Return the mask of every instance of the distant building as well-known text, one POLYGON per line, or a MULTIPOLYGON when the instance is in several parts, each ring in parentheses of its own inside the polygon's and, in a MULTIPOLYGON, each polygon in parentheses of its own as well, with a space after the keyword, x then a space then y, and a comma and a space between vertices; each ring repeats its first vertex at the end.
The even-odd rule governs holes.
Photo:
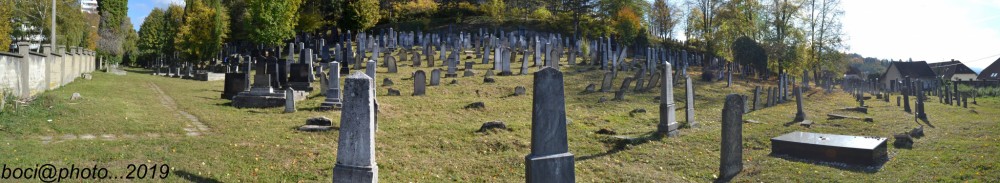
POLYGON ((963 81, 976 80, 977 76, 976 72, 959 61, 951 60, 951 61, 932 63, 928 64, 935 73, 937 78, 944 78, 953 81, 963 81))
POLYGON ((80 2, 81 11, 86 13, 95 14, 97 13, 98 4, 97 0, 82 0, 78 1, 80 2))
MULTIPOLYGON (((912 80, 918 79, 928 81, 936 81, 936 74, 925 61, 905 62, 897 62, 893 61, 879 79, 879 81, 886 88, 894 89, 895 87, 892 83, 894 80, 897 84, 905 79, 904 78, 908 77, 912 80)), ((926 82, 927 86, 931 84, 930 82, 926 82)))
POLYGON ((979 80, 988 81, 1000 81, 1000 58, 997 59, 997 60, 980 72, 980 73, 977 79, 979 80))

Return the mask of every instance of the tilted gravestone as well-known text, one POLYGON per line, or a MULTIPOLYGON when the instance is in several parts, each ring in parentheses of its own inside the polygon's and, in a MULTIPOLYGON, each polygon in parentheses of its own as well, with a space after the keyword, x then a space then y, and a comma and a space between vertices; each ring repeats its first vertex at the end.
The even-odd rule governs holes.
POLYGON ((611 90, 613 79, 613 73, 611 72, 605 72, 604 76, 602 82, 603 80, 600 91, 603 92, 608 92, 611 90))
POLYGON ((441 70, 439 69, 435 69, 433 70, 432 70, 430 79, 429 86, 438 86, 440 83, 441 74, 441 70))
POLYGON ((657 132, 665 134, 669 137, 676 136, 678 133, 677 129, 679 125, 676 121, 675 108, 675 104, 673 98, 673 84, 672 79, 673 73, 671 69, 671 65, 668 61, 664 61, 664 67, 663 72, 664 82, 661 87, 660 116, 659 123, 657 127, 657 132))
POLYGON ((375 117, 374 88, 372 84, 373 79, 362 73, 358 72, 346 78, 345 83, 345 96, 344 107, 341 116, 336 162, 333 172, 333 182, 378 182, 378 168, 375 157, 375 117))
POLYGON ((412 96, 421 96, 425 95, 426 89, 426 81, 427 83, 426 74, 423 70, 416 70, 418 71, 414 72, 412 77, 414 82, 413 86, 414 90, 412 96))
POLYGON ((533 183, 566 183, 575 182, 574 155, 568 151, 567 129, 564 91, 563 74, 554 68, 546 67, 534 74, 534 81, 531 134, 531 153, 525 157, 526 182, 533 183))
POLYGON ((722 112, 721 146, 720 155, 720 175, 718 179, 721 182, 727 182, 737 175, 743 169, 742 156, 743 148, 742 137, 742 121, 744 103, 740 96, 735 94, 731 94, 726 97, 722 112))
POLYGON ((685 99, 686 107, 686 119, 689 126, 693 127, 697 127, 698 125, 694 117, 695 113, 694 106, 695 99, 694 101, 695 92, 693 88, 693 84, 692 80, 689 76, 685 76, 686 82, 686 101, 685 99))
POLYGON ((624 96, 628 89, 633 79, 632 77, 626 77, 623 81, 621 86, 619 90, 615 92, 615 95, 613 100, 615 100, 619 101, 624 100, 624 96))

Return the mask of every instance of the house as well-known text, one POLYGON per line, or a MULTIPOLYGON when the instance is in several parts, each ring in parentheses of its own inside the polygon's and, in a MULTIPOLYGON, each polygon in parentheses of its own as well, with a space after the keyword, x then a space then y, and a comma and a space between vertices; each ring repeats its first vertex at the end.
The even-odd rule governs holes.
POLYGON ((1000 58, 997 59, 997 60, 980 72, 979 76, 978 76, 977 80, 986 81, 1000 81, 1000 58))
MULTIPOLYGON (((925 61, 905 62, 897 62, 893 61, 879 79, 879 81, 885 88, 889 88, 895 90, 895 85, 891 83, 894 81, 898 83, 908 77, 912 80, 918 79, 928 81, 936 81, 936 74, 925 61)), ((925 82, 925 86, 930 86, 933 82, 925 82)))
POLYGON ((953 81, 963 81, 976 80, 977 76, 976 72, 959 61, 951 60, 951 61, 932 63, 928 64, 935 73, 937 78, 944 78, 953 81))

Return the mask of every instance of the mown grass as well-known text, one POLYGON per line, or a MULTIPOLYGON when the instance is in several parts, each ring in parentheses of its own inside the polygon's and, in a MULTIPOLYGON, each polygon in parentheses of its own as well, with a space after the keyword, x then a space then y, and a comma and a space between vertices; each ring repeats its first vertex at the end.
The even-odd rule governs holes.
MULTIPOLYGON (((11 166, 29 167, 41 163, 108 166, 115 175, 125 173, 125 166, 131 163, 168 164, 173 168, 167 182, 204 180, 270 182, 284 181, 329 182, 335 161, 338 132, 306 133, 293 130, 308 117, 325 116, 335 120, 334 125, 339 126, 339 111, 315 111, 324 98, 315 91, 310 98, 297 104, 298 112, 284 115, 281 108, 259 109, 237 109, 229 106, 229 100, 219 99, 223 81, 201 82, 141 74, 142 70, 132 70, 127 77, 96 73, 93 81, 80 80, 63 88, 45 93, 30 106, 0 114, 0 161, 11 166), (178 108, 196 116, 212 130, 200 136, 185 136, 181 130, 188 122, 162 105, 148 83, 154 83, 177 102, 178 108), (74 140, 44 144, 38 137, 68 134, 139 134, 159 132, 163 136, 110 140, 74 140), (79 91, 85 98, 81 101, 68 101, 68 95, 79 91), (55 124, 44 123, 51 118, 55 124)), ((483 83, 483 75, 492 64, 475 64, 476 77, 442 78, 440 86, 429 86, 426 96, 412 97, 411 73, 418 69, 430 72, 431 67, 411 68, 409 62, 400 62, 399 73, 388 73, 380 67, 375 81, 381 86, 383 78, 390 78, 395 85, 377 87, 379 105, 376 156, 382 182, 522 182, 524 178, 524 156, 530 153, 530 131, 532 76, 496 76, 497 83, 483 83), (476 133, 482 122, 503 120, 511 130, 476 133), (517 85, 528 88, 527 96, 510 96, 517 85), (479 101, 486 103, 486 109, 463 109, 465 105, 479 101), (389 87, 402 91, 402 96, 385 96, 389 87), (454 78, 458 85, 448 85, 454 78)), ((828 94, 817 89, 805 92, 808 118, 816 123, 810 128, 786 124, 794 118, 795 104, 791 102, 749 113, 745 117, 762 123, 744 123, 744 170, 735 182, 870 182, 957 181, 1000 182, 998 161, 1000 130, 1000 98, 981 98, 967 109, 939 104, 933 96, 927 106, 931 127, 925 127, 927 136, 917 139, 913 149, 888 148, 892 159, 876 172, 867 172, 770 156, 770 138, 793 131, 888 137, 920 125, 906 112, 890 103, 869 100, 870 115, 836 110, 857 105, 848 94, 840 92, 828 94), (874 117, 874 124, 857 120, 826 120, 827 113, 874 117)), ((718 175, 721 108, 725 94, 736 93, 750 95, 756 83, 737 80, 731 88, 724 82, 707 83, 696 81, 696 118, 700 127, 682 129, 678 138, 657 138, 653 136, 658 118, 657 89, 647 92, 629 92, 624 101, 597 102, 600 97, 613 98, 613 93, 580 94, 589 83, 600 85, 602 73, 598 71, 576 72, 581 66, 564 66, 570 151, 576 155, 576 175, 579 182, 709 182, 718 175), (595 134, 600 129, 614 130, 618 135, 595 134), (649 111, 630 116, 629 112, 639 107, 649 111)), ((674 94, 678 104, 678 120, 683 122, 683 85, 676 85, 674 94)), ((623 78, 633 74, 625 71, 619 75, 613 86, 617 91, 623 78)), ((436 68, 446 68, 436 59, 436 68)), ((481 59, 466 59, 477 63, 481 59)))

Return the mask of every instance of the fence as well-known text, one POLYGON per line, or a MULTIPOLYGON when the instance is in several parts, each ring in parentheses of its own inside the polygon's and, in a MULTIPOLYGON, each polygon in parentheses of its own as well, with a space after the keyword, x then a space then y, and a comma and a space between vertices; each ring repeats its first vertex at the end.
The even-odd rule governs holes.
POLYGON ((54 52, 51 46, 47 45, 43 45, 43 53, 31 52, 29 49, 29 44, 25 42, 18 42, 18 53, 14 53, 0 52, 0 90, 8 90, 15 96, 22 98, 26 98, 43 92, 49 90, 55 89, 70 83, 85 73, 90 73, 95 70, 101 65, 95 58, 95 52, 77 47, 72 47, 68 48, 61 46, 54 52))

